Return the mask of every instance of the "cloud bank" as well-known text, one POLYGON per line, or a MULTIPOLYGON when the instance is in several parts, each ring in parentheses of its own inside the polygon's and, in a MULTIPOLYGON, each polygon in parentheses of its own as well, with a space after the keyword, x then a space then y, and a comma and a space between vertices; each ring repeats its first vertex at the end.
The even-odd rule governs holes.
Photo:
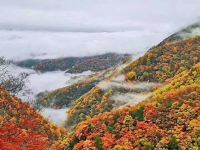
POLYGON ((198 12, 200 8, 200 0, 164 0, 166 1, 154 0, 149 1, 143 0, 74 0, 47 0, 43 1, 39 0, 5 0, 0 0, 0 54, 8 58, 16 60, 30 58, 51 58, 69 56, 82 56, 100 54, 107 52, 135 53, 136 52, 145 50, 161 41, 162 39, 183 27, 198 20, 199 16, 198 12))

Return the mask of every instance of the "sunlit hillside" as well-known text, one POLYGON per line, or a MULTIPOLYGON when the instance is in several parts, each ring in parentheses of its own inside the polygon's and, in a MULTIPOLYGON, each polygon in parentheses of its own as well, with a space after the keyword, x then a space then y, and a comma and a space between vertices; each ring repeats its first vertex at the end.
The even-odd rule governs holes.
POLYGON ((200 46, 199 48, 200 42, 200 37, 196 36, 198 37, 193 37, 189 39, 173 43, 165 43, 165 44, 155 48, 148 52, 142 57, 132 63, 125 68, 124 71, 126 74, 127 81, 128 80, 151 81, 156 82, 163 82, 171 78, 175 75, 185 70, 190 68, 200 60, 200 46))
POLYGON ((199 75, 200 71, 199 64, 189 71, 180 74, 178 78, 173 79, 170 83, 161 89, 165 89, 174 88, 174 90, 169 90, 160 95, 156 94, 161 92, 159 89, 154 92, 155 97, 149 99, 135 106, 122 108, 122 109, 103 114, 87 120, 79 124, 76 128, 74 132, 70 135, 69 146, 68 148, 73 148, 77 150, 86 148, 97 149, 122 149, 126 150, 135 149, 197 149, 199 148, 200 116, 200 107, 199 103, 200 99, 200 77, 199 75), (180 86, 175 86, 174 83, 181 85, 181 82, 185 82, 180 86), (179 80, 183 78, 186 80, 179 80), (187 78, 183 77, 187 76, 187 78))
POLYGON ((199 47, 200 43, 200 37, 192 37, 192 38, 174 43, 167 43, 163 45, 149 51, 143 56, 136 60, 126 66, 116 69, 112 76, 101 82, 93 89, 75 101, 68 112, 68 116, 67 125, 69 126, 74 125, 84 120, 89 117, 92 117, 100 113, 107 112, 120 107, 127 105, 133 105, 138 103, 146 99, 152 95, 152 91, 163 85, 172 78, 178 74, 184 71, 190 69, 194 65, 199 62, 200 58, 200 51, 199 47))

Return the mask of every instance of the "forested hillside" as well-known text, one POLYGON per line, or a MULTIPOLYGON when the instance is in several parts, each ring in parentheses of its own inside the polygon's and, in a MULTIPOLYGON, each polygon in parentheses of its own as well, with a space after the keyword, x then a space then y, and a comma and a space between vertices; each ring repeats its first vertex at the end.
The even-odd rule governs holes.
POLYGON ((135 106, 125 108, 100 115, 81 123, 77 126, 74 132, 70 135, 68 148, 81 149, 87 148, 96 149, 125 149, 123 150, 139 149, 198 149, 200 145, 199 141, 200 135, 199 136, 200 128, 200 91, 200 64, 198 64, 189 71, 180 74, 178 78, 173 79, 169 84, 165 86, 160 90, 155 91, 153 97, 135 106), (163 93, 158 95, 161 91, 166 91, 163 93))
POLYGON ((14 96, 10 95, 11 94, 1 87, 0 88, 0 149, 3 150, 38 150, 44 150, 49 148, 54 142, 55 141, 61 138, 66 135, 66 129, 62 128, 59 128, 54 125, 50 123, 45 119, 34 109, 27 103, 23 103, 20 99, 14 96))
POLYGON ((156 82, 163 82, 177 74, 185 70, 190 68, 195 64, 199 62, 200 58, 200 37, 197 36, 189 39, 173 43, 165 43, 165 44, 155 48, 150 51, 142 57, 138 59, 139 60, 133 62, 124 69, 124 71, 126 75, 127 80, 151 81, 156 82))
POLYGON ((114 74, 109 78, 99 84, 85 95, 75 101, 68 113, 68 117, 67 126, 74 125, 84 120, 88 117, 92 117, 100 113, 111 111, 117 105, 122 106, 125 104, 136 104, 141 101, 144 100, 150 96, 152 91, 163 84, 168 81, 176 75, 184 71, 189 69, 200 61, 200 37, 192 37, 192 38, 171 44, 167 44, 167 43, 148 52, 137 60, 132 62, 124 68, 120 68, 118 72, 114 74))

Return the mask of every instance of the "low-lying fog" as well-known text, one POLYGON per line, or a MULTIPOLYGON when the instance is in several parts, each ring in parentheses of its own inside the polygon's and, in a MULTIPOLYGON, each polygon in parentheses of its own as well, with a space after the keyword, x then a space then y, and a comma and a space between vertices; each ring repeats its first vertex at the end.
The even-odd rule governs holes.
MULTIPOLYGON (((24 95, 20 92, 18 96, 23 99, 21 100, 27 101, 31 101, 31 102, 35 100, 35 96, 40 92, 49 91, 66 86, 78 81, 92 74, 94 72, 88 71, 82 73, 76 74, 65 73, 64 71, 59 71, 47 72, 43 73, 37 72, 31 69, 22 68, 11 64, 8 68, 9 73, 10 73, 17 76, 18 74, 22 72, 30 74, 29 75, 27 79, 26 86, 30 91, 28 94, 24 95)), ((67 115, 66 112, 69 108, 58 109, 48 108, 42 108, 41 113, 45 117, 49 119, 52 122, 60 126, 61 126, 66 119, 67 119, 67 115)))
POLYGON ((68 108, 59 109, 45 108, 40 112, 43 114, 43 115, 51 121, 60 126, 62 126, 64 122, 67 118, 67 114, 68 108))
POLYGON ((10 73, 14 75, 18 75, 19 73, 24 72, 29 74, 26 85, 31 91, 31 95, 26 95, 25 97, 20 95, 18 95, 25 99, 26 99, 26 96, 28 96, 32 99, 34 99, 34 96, 41 92, 54 90, 71 84, 77 80, 79 80, 93 73, 91 71, 87 71, 82 73, 76 74, 65 73, 64 71, 57 71, 47 72, 43 73, 37 72, 31 69, 27 69, 15 66, 16 65, 10 65, 9 68, 8 68, 10 73))

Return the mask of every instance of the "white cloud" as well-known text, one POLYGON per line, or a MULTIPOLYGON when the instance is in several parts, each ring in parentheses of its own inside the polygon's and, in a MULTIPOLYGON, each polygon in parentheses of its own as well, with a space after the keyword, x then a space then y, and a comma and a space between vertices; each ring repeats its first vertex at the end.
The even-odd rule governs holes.
POLYGON ((200 8, 200 0, 164 0, 166 1, 154 0, 149 1, 143 0, 72 0, 47 0, 43 1, 39 0, 0 0, 0 53, 8 58, 21 59, 29 58, 34 56, 44 58, 66 56, 77 56, 92 55, 98 53, 103 53, 108 51, 133 53, 137 51, 145 50, 151 46, 159 42, 164 38, 180 28, 197 20, 199 16, 198 12, 200 8), (7 29, 13 29, 10 31, 7 29))
POLYGON ((65 71, 56 71, 41 73, 35 71, 31 69, 27 69, 15 66, 16 65, 10 65, 8 68, 9 73, 17 76, 18 75, 22 72, 28 73, 29 75, 27 79, 26 85, 31 91, 30 95, 26 95, 25 97, 23 95, 19 95, 22 99, 26 99, 27 98, 26 96, 28 96, 33 99, 34 99, 34 96, 41 92, 46 91, 50 91, 63 87, 70 85, 80 80, 82 80, 92 74, 94 73, 90 71, 87 71, 80 73, 75 74, 65 73, 65 71))
POLYGON ((41 114, 52 122, 58 125, 59 126, 63 126, 64 124, 64 122, 67 118, 67 111, 70 109, 68 108, 59 109, 47 108, 43 108, 41 112, 41 114))

